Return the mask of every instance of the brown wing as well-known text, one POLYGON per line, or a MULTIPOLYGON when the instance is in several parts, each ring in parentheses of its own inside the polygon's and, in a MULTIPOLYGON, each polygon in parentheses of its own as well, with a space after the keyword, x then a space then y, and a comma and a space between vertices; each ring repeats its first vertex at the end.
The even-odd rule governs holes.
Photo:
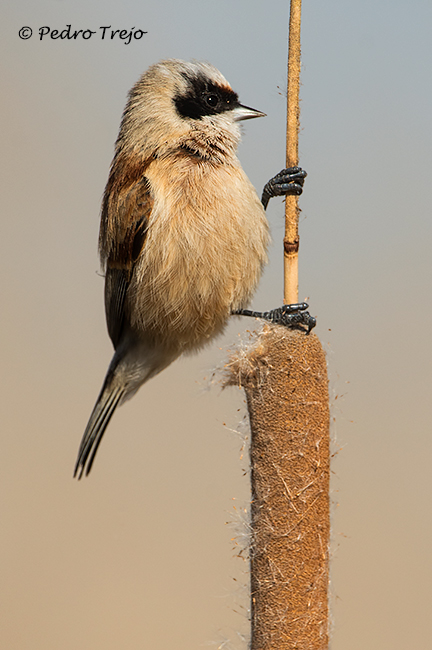
POLYGON ((114 160, 105 192, 102 207, 100 235, 99 240, 101 259, 105 269, 105 306, 108 331, 115 348, 117 347, 125 321, 125 302, 135 263, 141 252, 145 242, 149 218, 153 204, 148 179, 144 176, 149 163, 144 163, 132 165, 130 161, 121 160, 118 155, 114 160))

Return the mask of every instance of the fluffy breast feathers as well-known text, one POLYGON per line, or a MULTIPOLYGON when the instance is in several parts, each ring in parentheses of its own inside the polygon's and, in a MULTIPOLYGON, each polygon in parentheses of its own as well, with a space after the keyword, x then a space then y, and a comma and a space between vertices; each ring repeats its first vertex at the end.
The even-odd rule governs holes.
POLYGON ((198 347, 223 328, 230 311, 246 306, 255 290, 267 258, 268 226, 264 211, 256 193, 236 159, 229 164, 215 164, 181 152, 148 161, 141 166, 124 163, 121 173, 118 168, 113 174, 117 181, 108 183, 103 206, 100 239, 101 256, 107 271, 106 305, 109 330, 119 332, 119 320, 125 318, 132 329, 147 332, 149 336, 161 339, 175 331, 180 345, 185 349, 198 347), (124 282, 128 283, 127 296, 119 296, 114 293, 124 291, 124 282), (110 286, 113 275, 117 277, 116 286, 110 286))

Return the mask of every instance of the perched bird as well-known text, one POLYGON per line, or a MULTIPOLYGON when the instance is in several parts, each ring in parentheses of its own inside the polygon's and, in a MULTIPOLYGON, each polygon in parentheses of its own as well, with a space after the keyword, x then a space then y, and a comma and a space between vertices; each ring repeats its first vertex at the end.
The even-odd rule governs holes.
MULTIPOLYGON (((266 261, 269 230, 263 205, 237 159, 236 151, 240 138, 239 121, 264 116, 262 112, 240 104, 237 95, 219 71, 208 63, 167 60, 150 67, 131 90, 122 118, 114 155, 102 203, 99 245, 101 261, 105 274, 105 305, 108 331, 115 349, 103 386, 84 433, 75 468, 75 476, 89 473, 103 435, 116 407, 132 397, 142 384, 163 370, 183 353, 197 350, 222 332, 232 313, 257 314, 244 311, 256 288, 266 261)), ((270 196, 301 193, 305 174, 299 167, 283 171, 266 185, 262 200, 266 206, 270 196)), ((308 305, 302 304, 287 309, 298 316, 308 305)), ((275 321, 275 311, 268 317, 275 321)))

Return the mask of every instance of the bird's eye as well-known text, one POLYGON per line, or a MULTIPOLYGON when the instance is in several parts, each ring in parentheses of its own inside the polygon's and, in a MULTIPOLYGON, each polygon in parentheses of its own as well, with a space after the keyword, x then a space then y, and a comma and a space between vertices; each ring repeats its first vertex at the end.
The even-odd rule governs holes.
POLYGON ((219 100, 218 96, 214 94, 211 94, 206 96, 206 101, 209 106, 214 107, 218 105, 219 100))

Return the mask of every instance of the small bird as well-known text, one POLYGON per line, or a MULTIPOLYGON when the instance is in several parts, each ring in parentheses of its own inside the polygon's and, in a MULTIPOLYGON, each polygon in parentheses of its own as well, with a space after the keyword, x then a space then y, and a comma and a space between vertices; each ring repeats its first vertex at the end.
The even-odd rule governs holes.
POLYGON ((115 350, 100 393, 82 438, 74 473, 79 478, 89 473, 106 428, 116 408, 134 395, 144 383, 162 371, 183 353, 198 350, 223 331, 231 314, 258 315, 290 325, 290 318, 305 323, 309 330, 314 324, 303 303, 262 314, 246 311, 266 263, 269 229, 264 210, 271 196, 301 193, 306 172, 297 167, 284 170, 265 185, 262 202, 245 174, 236 155, 240 134, 239 121, 265 116, 263 112, 241 105, 237 95, 219 71, 209 63, 166 60, 150 67, 130 91, 123 115, 102 203, 99 242, 100 259, 105 275, 105 307, 108 332, 115 350))

